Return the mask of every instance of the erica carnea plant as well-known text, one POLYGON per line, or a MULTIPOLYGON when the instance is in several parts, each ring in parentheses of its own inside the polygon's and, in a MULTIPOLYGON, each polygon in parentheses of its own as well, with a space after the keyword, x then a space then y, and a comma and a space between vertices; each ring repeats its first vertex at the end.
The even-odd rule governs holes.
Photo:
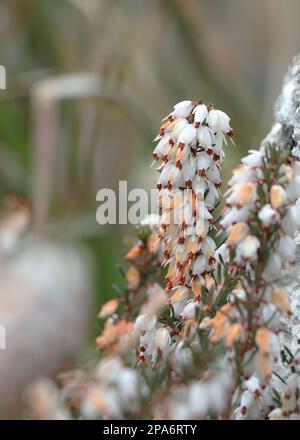
POLYGON ((262 151, 251 151, 234 171, 225 196, 225 209, 218 219, 214 212, 221 200, 221 165, 224 158, 223 146, 233 135, 229 117, 223 112, 201 102, 183 101, 175 105, 160 127, 153 155, 158 171, 157 183, 159 215, 150 215, 139 225, 137 241, 126 253, 125 291, 116 288, 117 296, 103 306, 99 314, 103 330, 95 342, 102 358, 97 364, 86 371, 71 373, 61 377, 61 390, 49 409, 55 418, 94 418, 117 419, 121 418, 162 419, 259 419, 299 418, 300 355, 286 347, 281 337, 283 329, 281 316, 292 314, 288 296, 278 284, 282 271, 293 270, 296 250, 293 236, 300 226, 300 205, 296 204, 300 193, 300 164, 290 152, 275 145, 269 145, 262 151))

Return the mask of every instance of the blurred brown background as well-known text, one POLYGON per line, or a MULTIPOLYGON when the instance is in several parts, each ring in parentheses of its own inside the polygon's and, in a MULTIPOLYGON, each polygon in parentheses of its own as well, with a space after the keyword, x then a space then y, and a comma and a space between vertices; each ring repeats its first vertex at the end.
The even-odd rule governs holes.
POLYGON ((129 189, 137 186, 148 189, 153 186, 155 171, 149 168, 153 146, 151 142, 161 119, 178 100, 203 98, 231 115, 235 136, 236 148, 228 147, 223 179, 228 179, 230 171, 247 149, 255 147, 269 128, 272 118, 273 104, 285 71, 292 58, 300 49, 300 1, 293 0, 121 0, 0 0, 0 63, 6 67, 8 89, 0 92, 0 199, 12 193, 31 199, 34 213, 34 230, 55 242, 84 245, 92 255, 95 263, 93 287, 96 305, 91 316, 96 316, 99 304, 113 294, 112 283, 122 285, 122 279, 116 267, 122 256, 123 249, 122 236, 133 235, 133 228, 121 226, 102 227, 96 224, 96 191, 104 187, 118 189, 118 180, 127 180, 129 189))

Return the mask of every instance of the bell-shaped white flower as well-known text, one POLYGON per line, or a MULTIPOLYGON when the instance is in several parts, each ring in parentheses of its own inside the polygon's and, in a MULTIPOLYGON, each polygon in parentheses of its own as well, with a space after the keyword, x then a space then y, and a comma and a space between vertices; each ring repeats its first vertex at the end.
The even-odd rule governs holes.
POLYGON ((260 219, 264 226, 269 226, 276 223, 280 220, 280 216, 278 212, 272 208, 270 204, 266 204, 259 212, 258 214, 258 218, 260 219))
POLYGON ((189 124, 185 126, 181 132, 178 137, 178 141, 179 145, 194 145, 196 140, 197 132, 196 128, 191 124, 189 124))
POLYGON ((243 239, 241 243, 237 245, 236 254, 238 259, 241 258, 245 260, 249 260, 251 261, 256 259, 257 257, 257 252, 260 246, 260 243, 256 236, 250 235, 248 235, 247 237, 243 239))
POLYGON ((173 119, 184 118, 188 117, 192 110, 195 104, 193 101, 189 100, 185 100, 180 102, 175 105, 173 110, 170 114, 169 117, 170 115, 173 119))
POLYGON ((198 125, 198 124, 202 124, 205 120, 208 114, 208 111, 206 105, 202 104, 199 104, 199 105, 195 107, 193 111, 194 117, 194 123, 198 125))
POLYGON ((230 119, 228 115, 222 111, 213 109, 209 111, 207 119, 209 127, 214 131, 220 131, 224 133, 228 133, 231 131, 230 124, 229 126, 230 119))
POLYGON ((198 128, 197 133, 197 138, 199 145, 206 149, 208 148, 212 148, 213 140, 213 134, 210 128, 206 126, 202 126, 198 128))
POLYGON ((245 165, 252 167, 258 167, 262 165, 262 153, 256 150, 249 150, 249 152, 250 154, 242 159, 242 163, 245 165))
POLYGON ((169 347, 171 343, 171 337, 169 331, 165 328, 162 327, 157 330, 155 336, 155 341, 156 349, 162 351, 160 352, 165 352, 169 347))

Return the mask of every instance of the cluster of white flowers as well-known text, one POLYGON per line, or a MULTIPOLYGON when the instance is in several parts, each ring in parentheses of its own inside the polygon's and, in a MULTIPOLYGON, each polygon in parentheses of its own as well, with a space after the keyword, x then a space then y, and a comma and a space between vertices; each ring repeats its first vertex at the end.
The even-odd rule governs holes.
POLYGON ((281 399, 281 406, 275 409, 269 413, 269 419, 274 420, 300 420, 300 352, 299 349, 293 357, 293 359, 290 365, 292 372, 286 380, 285 385, 282 392, 281 399))
POLYGON ((206 418, 210 411, 215 414, 221 414, 226 411, 233 384, 232 378, 227 372, 228 365, 223 361, 216 364, 214 372, 210 371, 206 372, 206 376, 200 380, 191 381, 187 386, 182 385, 174 387, 171 392, 167 402, 168 414, 168 418, 177 420, 198 419, 206 418))
POLYGON ((265 417, 272 406, 271 392, 268 385, 273 373, 273 364, 280 359, 280 348, 279 333, 282 327, 279 313, 291 313, 288 295, 275 285, 283 270, 293 267, 296 248, 293 236, 300 226, 300 205, 296 203, 300 193, 300 162, 293 160, 287 153, 273 147, 264 152, 252 151, 242 161, 242 165, 235 170, 227 193, 226 208, 221 224, 226 231, 228 238, 222 249, 222 257, 229 261, 229 270, 233 278, 238 280, 230 296, 230 302, 221 308, 210 323, 213 329, 212 339, 216 341, 225 338, 225 344, 229 350, 237 341, 239 343, 238 354, 242 360, 243 387, 245 391, 239 396, 240 404, 236 407, 235 415, 237 419, 265 417), (249 389, 248 383, 256 384, 254 392, 249 389), (255 336, 253 345, 248 342, 255 336))
POLYGON ((107 357, 100 361, 94 371, 92 376, 83 389, 80 396, 80 413, 84 419, 97 419, 101 418, 108 419, 122 419, 138 412, 139 410, 139 405, 144 389, 141 382, 141 378, 136 370, 125 366, 120 357, 115 356, 113 357, 107 357))
MULTIPOLYGON (((201 102, 183 101, 174 106, 173 111, 164 119, 158 135, 155 140, 159 141, 153 153, 154 159, 161 161, 157 186, 159 190, 159 207, 161 211, 160 226, 158 235, 162 242, 164 255, 164 265, 168 266, 168 271, 166 276, 167 290, 173 289, 179 286, 186 286, 173 295, 172 302, 177 312, 182 312, 188 298, 200 297, 201 284, 206 285, 211 279, 205 280, 205 275, 210 274, 214 268, 216 244, 213 238, 208 234, 214 227, 215 220, 212 214, 220 194, 219 189, 221 184, 220 171, 220 165, 224 155, 223 146, 227 136, 231 137, 233 133, 229 124, 230 119, 224 112, 214 109, 212 105, 207 106, 201 102)), ((191 305, 184 311, 182 316, 191 317, 196 305, 191 305)))
POLYGON ((282 329, 281 313, 291 314, 288 295, 275 284, 283 271, 294 267, 296 248, 293 235, 300 229, 300 164, 289 153, 275 146, 269 146, 262 152, 251 150, 234 171, 226 194, 225 207, 220 224, 225 242, 218 249, 212 234, 217 228, 213 213, 220 195, 220 168, 223 157, 223 145, 232 135, 228 115, 201 102, 183 101, 174 106, 173 110, 164 120, 156 139, 158 143, 153 153, 155 161, 160 160, 158 182, 160 215, 147 217, 141 224, 138 243, 129 250, 125 257, 130 266, 124 274, 127 284, 125 294, 104 304, 98 316, 106 319, 102 334, 95 340, 104 357, 80 387, 78 412, 85 419, 98 418, 115 419, 133 416, 139 418, 150 416, 176 419, 215 418, 226 419, 296 419, 300 417, 300 353, 296 354, 289 364, 291 374, 282 379, 285 384, 281 398, 278 390, 273 388, 274 368, 283 355, 279 336, 282 329), (168 267, 164 288, 150 276, 162 267, 168 267), (123 316, 116 313, 121 305, 123 316))

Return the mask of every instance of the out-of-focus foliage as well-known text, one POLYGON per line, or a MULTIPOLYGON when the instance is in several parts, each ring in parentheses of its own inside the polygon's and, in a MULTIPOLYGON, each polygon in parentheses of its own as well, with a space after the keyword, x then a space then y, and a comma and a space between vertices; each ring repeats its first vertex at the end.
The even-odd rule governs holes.
POLYGON ((96 256, 97 266, 96 284, 100 302, 112 295, 111 283, 122 283, 115 266, 122 253, 121 237, 128 229, 118 226, 105 227, 97 226, 95 218, 96 205, 95 196, 98 189, 105 187, 117 189, 119 180, 128 180, 130 187, 149 188, 153 186, 154 170, 145 174, 152 150, 151 140, 161 114, 165 114, 174 103, 186 98, 209 100, 230 114, 235 131, 236 147, 227 152, 224 170, 226 180, 228 173, 248 148, 255 146, 267 129, 271 119, 272 106, 284 71, 293 54, 299 51, 300 39, 298 24, 300 5, 296 0, 271 0, 244 2, 236 0, 64 0, 2 0, 0 6, 0 63, 7 68, 7 90, 0 93, 0 197, 12 192, 33 197, 33 204, 50 192, 50 208, 47 212, 47 229, 58 235, 79 239, 88 243, 96 256), (94 73, 100 78, 93 98, 55 100, 56 117, 46 112, 46 122, 44 126, 31 105, 38 81, 61 75, 72 75, 80 72, 94 73), (49 135, 54 136, 47 155, 37 153, 47 146, 49 135), (54 163, 50 178, 44 183, 43 177, 51 163, 54 163))

